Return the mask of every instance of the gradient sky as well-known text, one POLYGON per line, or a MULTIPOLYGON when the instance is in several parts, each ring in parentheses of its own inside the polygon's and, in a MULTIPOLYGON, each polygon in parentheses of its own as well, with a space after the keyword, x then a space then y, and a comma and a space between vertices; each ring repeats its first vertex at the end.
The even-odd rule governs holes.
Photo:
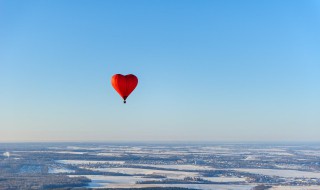
POLYGON ((0 0, 0 141, 166 141, 318 141, 320 136, 320 1, 279 0, 257 1, 235 1, 144 0, 129 1, 115 0, 109 1, 73 0, 65 1, 59 0, 33 1, 0 0), (124 106, 120 97, 110 85, 110 77, 116 73, 128 74, 133 73, 139 77, 139 84, 124 106))

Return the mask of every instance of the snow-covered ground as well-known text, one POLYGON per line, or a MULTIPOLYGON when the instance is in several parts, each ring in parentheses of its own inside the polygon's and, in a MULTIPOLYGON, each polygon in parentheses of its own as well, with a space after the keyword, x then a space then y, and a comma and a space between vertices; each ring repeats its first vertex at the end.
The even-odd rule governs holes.
POLYGON ((190 165, 159 165, 143 164, 134 164, 135 166, 139 166, 154 167, 162 169, 169 169, 186 170, 212 170, 215 169, 209 166, 190 165))
POLYGON ((98 187, 110 187, 107 185, 113 184, 117 184, 130 185, 134 184, 139 181, 154 181, 154 180, 158 181, 162 179, 152 178, 145 178, 138 176, 112 176, 94 175, 69 175, 70 177, 74 177, 83 176, 89 178, 93 182, 89 183, 89 187, 95 188, 98 187))
POLYGON ((58 160, 55 162, 63 164, 78 165, 96 164, 116 164, 120 165, 125 163, 125 161, 98 161, 90 160, 92 161, 88 160, 58 160))
MULTIPOLYGON (((116 184, 110 184, 104 187, 112 188, 137 188, 156 187, 172 187, 189 188, 193 189, 210 190, 253 190, 251 189, 255 186, 253 185, 227 185, 207 184, 134 184, 130 185, 116 184)), ((99 187, 102 188, 104 188, 103 187, 99 187)))
POLYGON ((320 157, 320 150, 299 150, 298 152, 305 155, 310 156, 315 156, 320 157))
POLYGON ((13 152, 20 153, 18 152, 23 153, 25 152, 30 153, 52 153, 67 154, 84 154, 88 152, 84 152, 70 151, 15 151, 13 152))
POLYGON ((273 186, 273 187, 268 190, 320 190, 320 186, 273 186))
POLYGON ((63 173, 73 173, 76 171, 65 168, 61 167, 49 167, 48 173, 54 173, 52 174, 63 173))
POLYGON ((120 153, 105 152, 102 153, 98 153, 95 155, 102 156, 108 156, 112 157, 124 155, 120 153))
POLYGON ((282 169, 297 170, 306 169, 304 166, 300 165, 286 164, 280 164, 282 165, 279 164, 274 165, 278 168, 282 169))
MULTIPOLYGON (((92 180, 88 187, 93 188, 133 188, 154 187, 180 187, 191 188, 207 190, 217 189, 218 190, 250 190, 255 185, 227 185, 205 184, 136 184, 137 181, 161 180, 162 179, 152 178, 145 178, 137 176, 111 176, 91 175, 70 175, 68 176, 73 177, 84 176, 92 180)), ((227 180, 227 178, 225 179, 220 179, 223 181, 227 180)), ((234 179, 229 178, 229 181, 234 179)), ((219 179, 215 179, 216 181, 219 179)))
POLYGON ((266 154, 280 156, 295 156, 293 154, 285 152, 265 152, 266 154))
POLYGON ((202 179, 207 180, 213 182, 245 182, 246 180, 246 178, 230 177, 201 177, 202 179))
POLYGON ((58 151, 53 153, 67 154, 84 154, 88 152, 80 152, 66 151, 58 151))
POLYGON ((248 155, 250 156, 247 156, 244 160, 250 161, 255 160, 257 160, 256 156, 248 155))
MULTIPOLYGON (((294 178, 315 178, 320 179, 320 171, 315 167, 311 167, 306 163, 317 158, 320 153, 314 148, 310 150, 296 149, 284 146, 252 146, 250 147, 242 146, 238 149, 236 145, 216 146, 172 146, 168 147, 164 146, 110 146, 99 146, 90 148, 77 146, 69 146, 64 150, 57 150, 56 153, 97 155, 102 160, 63 160, 69 158, 62 158, 56 162, 67 168, 71 165, 94 171, 108 172, 132 175, 130 176, 117 176, 87 175, 92 181, 89 186, 95 188, 104 187, 115 188, 161 187, 182 187, 204 189, 239 190, 250 189, 256 185, 246 178, 247 175, 240 175, 233 172, 220 174, 226 176, 216 177, 202 177, 210 170, 233 170, 241 172, 271 176, 277 176, 282 178, 289 182, 300 181, 294 178), (136 184, 137 181, 152 180, 160 181, 163 178, 144 178, 147 176, 158 175, 163 176, 168 179, 178 180, 182 180, 188 177, 198 177, 212 182, 223 183, 244 184, 242 185, 212 184, 136 184), (261 160, 270 165, 262 166, 257 163, 261 160), (126 159, 133 156, 143 158, 138 160, 126 159), (220 159, 225 157, 226 161, 216 162, 215 158, 220 159), (181 157, 182 159, 177 161, 171 158, 173 156, 181 157), (107 161, 108 157, 114 157, 115 161, 107 161), (299 159, 306 162, 300 164, 295 161, 299 159), (279 169, 260 169, 263 168, 275 168, 279 169), (242 161, 237 166, 237 160, 242 161), (194 165, 191 163, 197 163, 202 165, 194 165), (154 169, 148 169, 143 167, 151 167, 154 169), (170 158, 163 160, 158 158, 170 158), (254 163, 257 167, 254 170, 254 163), (122 157, 127 161, 122 161, 122 157), (234 159, 227 159, 230 157, 234 159)), ((277 186, 272 188, 274 190, 320 190, 320 187, 310 186, 306 187, 296 186, 277 186)), ((53 168, 48 172, 55 173, 69 172, 61 168, 53 168)), ((304 184, 317 184, 312 182, 307 182, 304 184)), ((72 156, 76 159, 78 157, 72 156)))
POLYGON ((141 154, 150 155, 150 154, 155 155, 185 155, 190 154, 189 152, 185 151, 149 151, 133 150, 127 150, 129 151, 124 151, 124 153, 137 154, 137 155, 141 154))
POLYGON ((175 179, 183 179, 186 177, 198 177, 200 173, 194 172, 175 171, 157 170, 149 169, 131 168, 93 168, 85 167, 85 169, 89 169, 95 171, 111 172, 118 173, 134 175, 162 175, 168 177, 166 178, 175 179))
POLYGON ((248 152, 249 150, 251 154, 260 155, 265 155, 282 156, 294 156, 294 154, 290 153, 287 152, 287 150, 278 148, 262 148, 258 149, 248 149, 248 152))
POLYGON ((280 170, 274 169, 250 169, 238 168, 236 169, 232 169, 232 170, 244 172, 259 174, 271 176, 277 176, 289 178, 320 178, 320 172, 312 172, 293 170, 284 170, 278 169, 280 170))
POLYGON ((102 147, 101 148, 97 147, 99 148, 93 147, 86 147, 72 146, 67 146, 66 149, 73 150, 102 150, 106 149, 102 147))

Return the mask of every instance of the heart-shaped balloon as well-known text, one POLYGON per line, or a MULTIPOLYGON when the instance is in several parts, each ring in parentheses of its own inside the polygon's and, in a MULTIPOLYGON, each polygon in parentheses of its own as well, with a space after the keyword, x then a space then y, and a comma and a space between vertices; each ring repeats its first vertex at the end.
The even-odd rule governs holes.
POLYGON ((123 99, 124 101, 125 104, 128 97, 136 87, 138 83, 138 79, 135 75, 131 74, 127 75, 116 74, 111 77, 111 83, 113 87, 119 94, 123 99))

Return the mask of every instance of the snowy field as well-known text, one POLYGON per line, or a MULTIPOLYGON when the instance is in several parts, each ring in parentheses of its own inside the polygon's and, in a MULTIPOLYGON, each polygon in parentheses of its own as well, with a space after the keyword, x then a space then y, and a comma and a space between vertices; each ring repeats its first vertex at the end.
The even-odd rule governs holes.
POLYGON ((304 186, 306 187, 300 186, 275 186, 267 190, 320 190, 320 186, 304 186))
POLYGON ((69 151, 14 151, 12 152, 19 153, 52 153, 67 154, 86 154, 87 152, 69 151))
POLYGON ((127 185, 115 184, 111 184, 104 187, 113 188, 136 188, 155 187, 172 187, 189 188, 193 189, 210 190, 253 190, 251 189, 255 186, 253 185, 227 185, 209 184, 139 184, 127 185))
POLYGON ((171 179, 183 179, 186 177, 198 177, 199 175, 199 173, 195 172, 191 172, 175 171, 157 170, 150 169, 132 168, 91 168, 85 167, 85 169, 89 169, 94 171, 111 172, 124 174, 135 175, 161 175, 171 179))
POLYGON ((124 155, 120 153, 105 152, 101 152, 103 153, 98 153, 95 155, 102 156, 117 157, 124 155))
POLYGON ((75 173, 75 170, 71 170, 63 167, 49 167, 48 173, 56 174, 61 173, 75 173))
POLYGON ((98 161, 82 160, 58 160, 55 162, 63 164, 76 165, 88 165, 92 164, 90 165, 99 164, 107 164, 120 165, 125 163, 125 161, 98 161))
POLYGON ((201 177, 202 179, 207 180, 213 182, 245 182, 246 180, 246 178, 230 177, 201 177))
POLYGON ((231 169, 237 171, 259 174, 271 176, 276 176, 288 178, 320 178, 320 172, 310 172, 294 170, 286 170, 268 169, 246 169, 240 168, 242 169, 231 169))
MULTIPOLYGON (((220 190, 250 190, 255 185, 227 185, 205 184, 136 184, 137 181, 154 180, 158 180, 160 179, 152 178, 145 178, 134 176, 110 176, 90 175, 68 175, 71 177, 84 176, 92 180, 88 187, 93 188, 133 188, 154 187, 180 187, 191 188, 209 190, 215 189, 220 190)), ((225 181, 226 179, 222 179, 220 180, 225 181)), ((227 179, 229 180, 235 180, 233 179, 227 179)), ((216 181, 219 179, 215 179, 216 181)))
POLYGON ((134 164, 134 166, 140 166, 153 167, 163 169, 168 169, 185 170, 212 170, 215 169, 209 166, 190 165, 159 165, 143 164, 134 164))
POLYGON ((320 157, 320 150, 299 150, 298 153, 309 156, 313 156, 320 157))
POLYGON ((319 152, 315 148, 309 149, 299 147, 295 150, 295 146, 268 146, 234 145, 186 146, 180 145, 178 146, 100 146, 92 147, 68 146, 67 149, 56 149, 56 151, 49 151, 64 154, 74 154, 65 159, 60 159, 55 161, 58 167, 49 168, 49 173, 59 174, 64 173, 71 176, 77 176, 77 172, 68 169, 68 165, 82 169, 87 169, 88 175, 84 175, 93 181, 88 186, 95 188, 99 188, 106 187, 110 188, 151 187, 183 187, 201 189, 242 190, 249 189, 260 184, 274 184, 282 181, 285 186, 275 186, 271 190, 304 190, 320 190, 320 188, 314 184, 320 183, 320 174, 319 167, 315 164, 309 163, 316 163, 319 152), (129 176, 114 176, 96 175, 97 171, 108 173, 112 175, 124 174, 129 176), (159 184, 136 184, 142 181, 152 181, 150 180, 159 181, 159 184), (171 184, 161 183, 162 180, 175 181, 171 184), (301 184, 306 186, 291 186, 289 185, 301 184), (80 159, 75 158, 78 154, 80 159), (205 184, 210 182, 214 184, 205 184), (156 178, 160 176, 164 178, 156 178))
MULTIPOLYGON (((209 190, 250 190, 259 185, 269 185, 274 186, 269 190, 320 190, 320 145, 295 145, 245 144, 169 144, 116 144, 94 143, 90 144, 82 143, 54 143, 50 145, 34 144, 27 145, 23 144, 13 144, 0 151, 0 171, 5 171, 11 175, 32 176, 26 180, 33 180, 34 176, 56 178, 67 179, 69 184, 75 182, 81 187, 104 188, 131 188, 154 187, 179 187, 209 190), (66 177, 84 176, 92 180, 91 182, 83 178, 71 179, 66 177)), ((1 181, 0 186, 5 182, 1 181)), ((3 172, 4 176, 8 174, 3 172)))

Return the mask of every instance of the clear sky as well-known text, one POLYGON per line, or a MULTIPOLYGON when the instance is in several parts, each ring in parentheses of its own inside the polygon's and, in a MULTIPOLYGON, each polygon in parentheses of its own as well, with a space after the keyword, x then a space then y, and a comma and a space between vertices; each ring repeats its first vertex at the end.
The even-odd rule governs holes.
POLYGON ((320 1, 283 0, 253 1, 224 0, 220 1, 206 0, 144 0, 129 1, 115 0, 106 1, 88 0, 63 0, 33 1, 0 0, 0 141, 159 141, 319 141, 320 133, 320 1), (132 73, 138 76, 139 84, 124 106, 120 97, 110 85, 110 77, 115 73, 127 74, 132 73))

